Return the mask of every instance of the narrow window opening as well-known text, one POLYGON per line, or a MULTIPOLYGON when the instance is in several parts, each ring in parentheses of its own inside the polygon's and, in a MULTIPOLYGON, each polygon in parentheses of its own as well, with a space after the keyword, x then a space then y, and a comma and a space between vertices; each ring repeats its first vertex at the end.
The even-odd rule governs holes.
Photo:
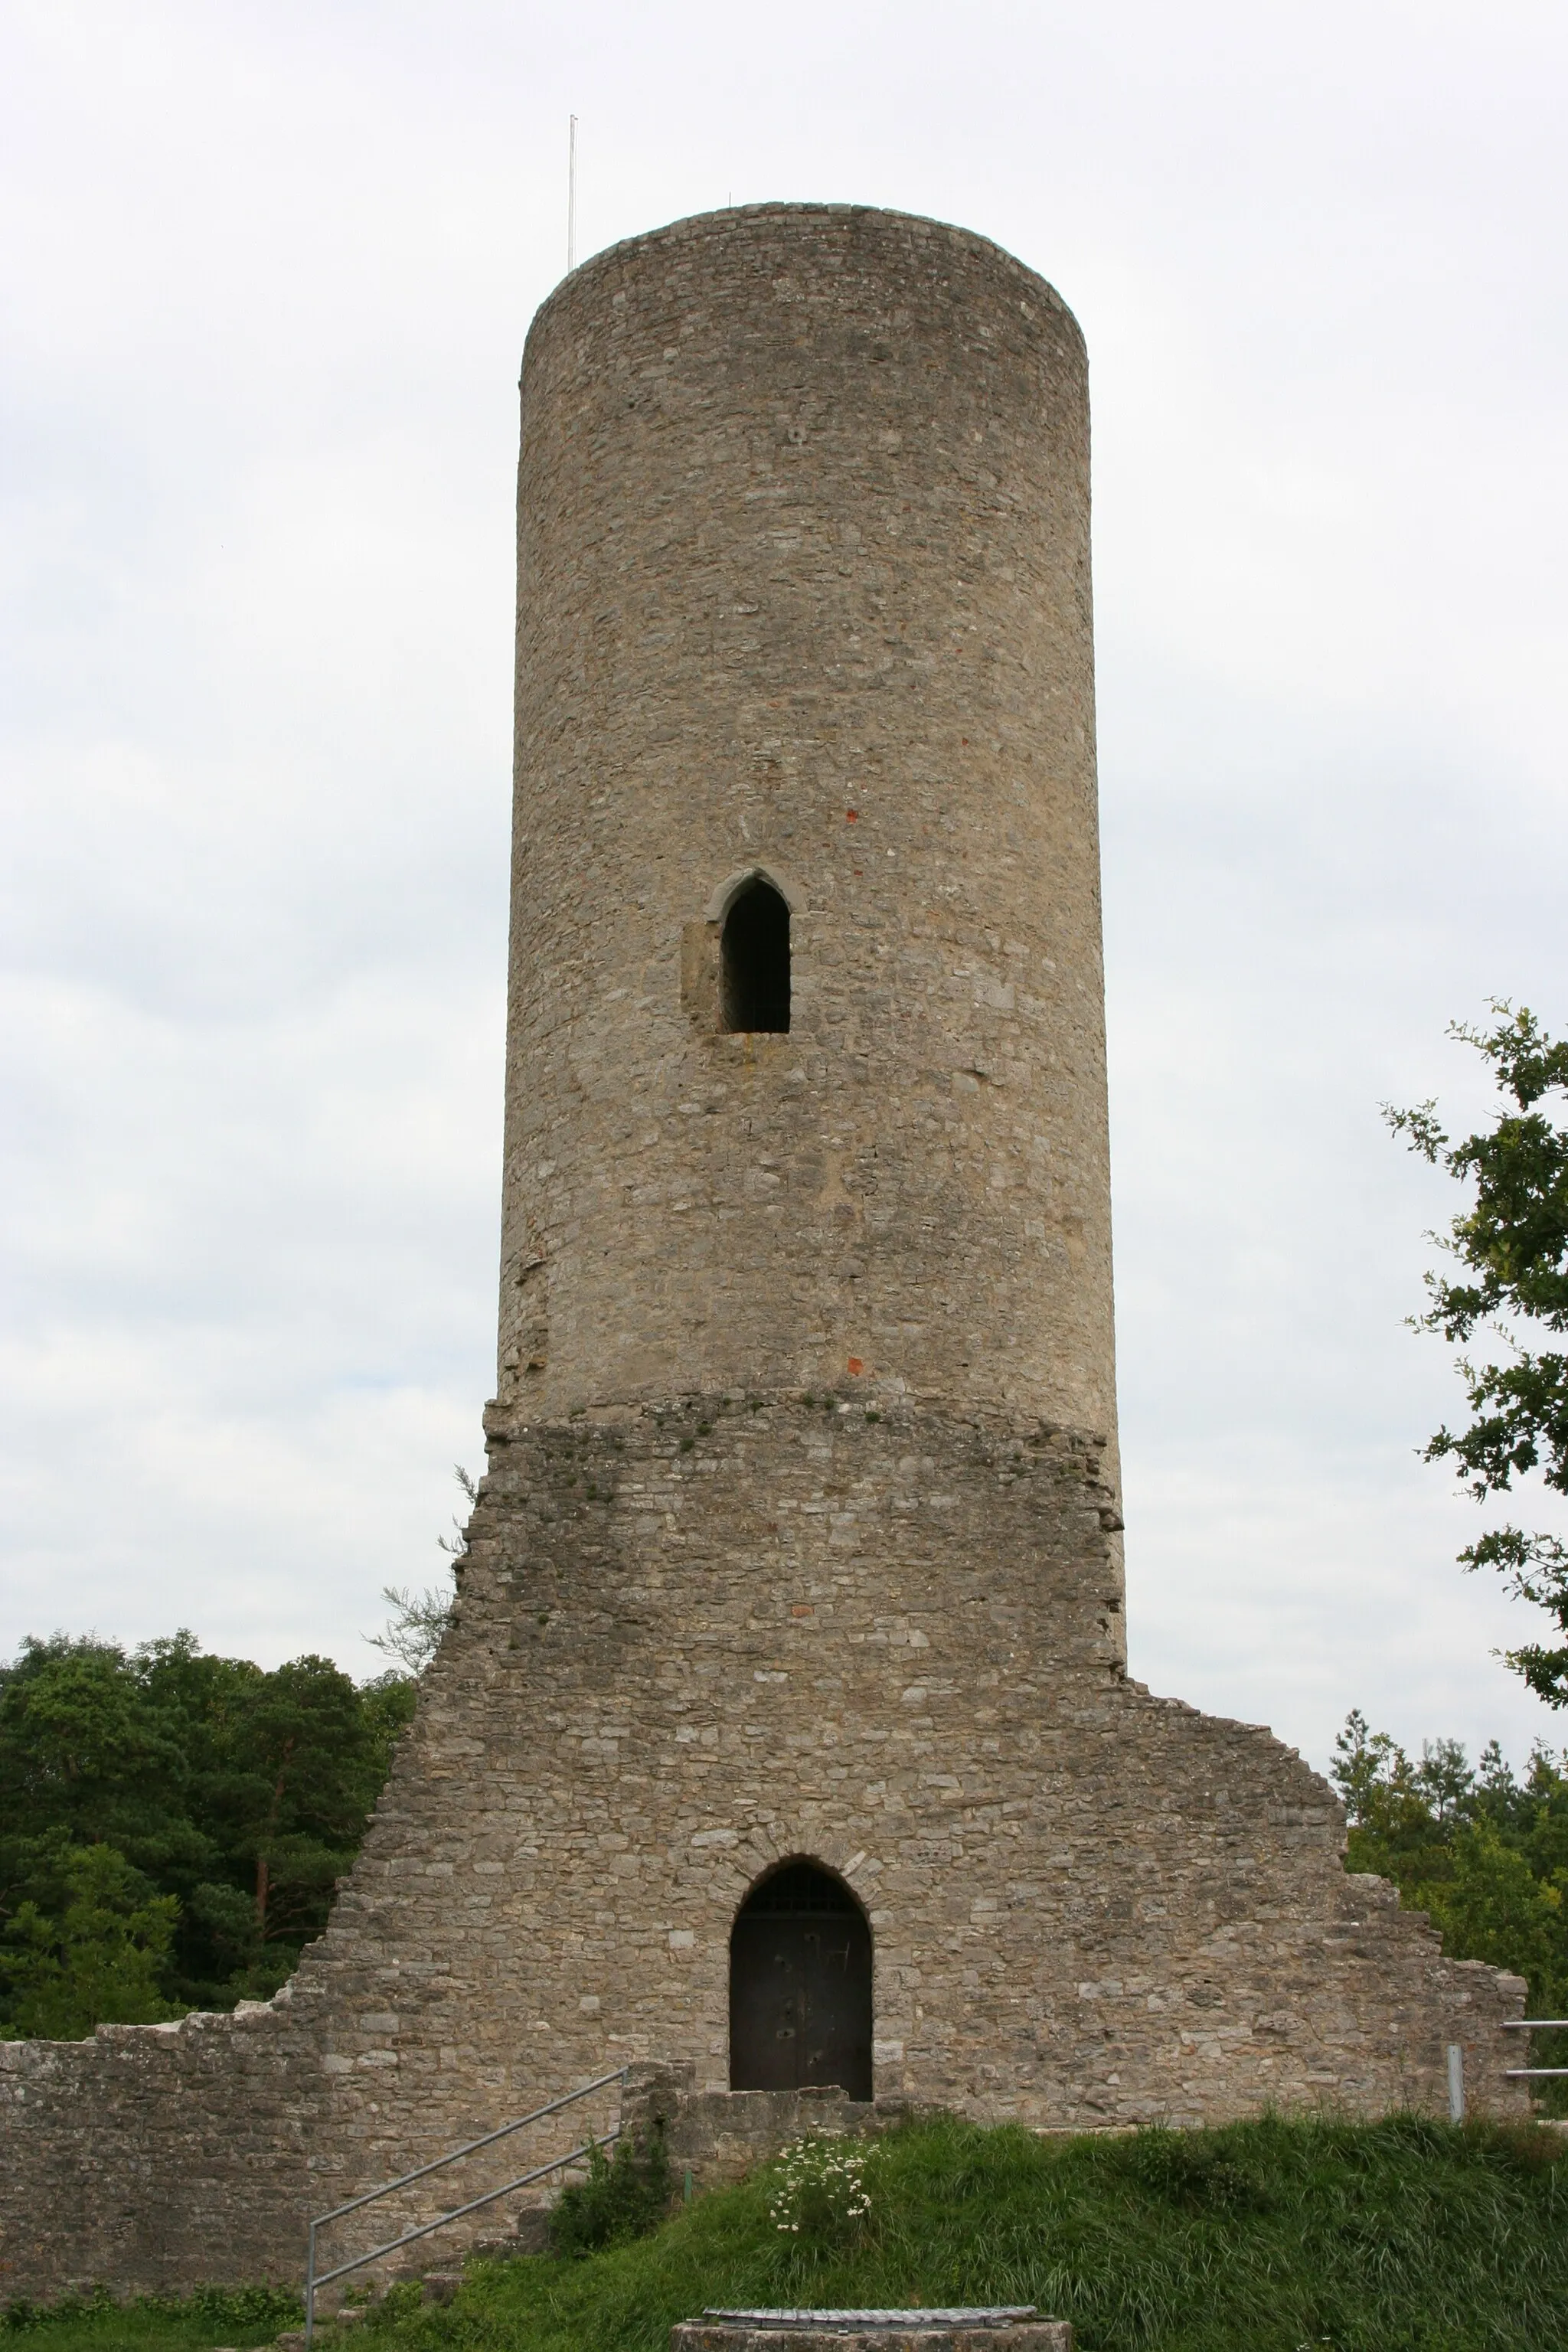
POLYGON ((791 1013, 790 916, 787 902, 773 886, 758 877, 744 886, 729 908, 721 936, 721 1026, 727 1032, 789 1032, 791 1013))

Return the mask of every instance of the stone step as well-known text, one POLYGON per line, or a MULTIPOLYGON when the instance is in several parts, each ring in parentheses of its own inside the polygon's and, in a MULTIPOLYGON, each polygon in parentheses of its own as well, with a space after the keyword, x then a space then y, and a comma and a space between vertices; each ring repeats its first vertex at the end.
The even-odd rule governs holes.
POLYGON ((424 2273, 422 2280, 423 2300, 427 2304, 445 2305, 452 2302, 464 2282, 462 2270, 447 2270, 424 2273))

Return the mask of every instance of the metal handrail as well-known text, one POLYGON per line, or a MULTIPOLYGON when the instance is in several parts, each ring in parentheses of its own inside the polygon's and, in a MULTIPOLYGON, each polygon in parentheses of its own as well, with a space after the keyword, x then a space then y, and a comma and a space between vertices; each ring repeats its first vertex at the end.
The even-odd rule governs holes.
POLYGON ((308 2352, 313 2342, 316 2290, 323 2286, 587 2156, 591 2149, 605 2149, 620 2137, 621 2124, 605 2135, 591 2138, 577 2148, 394 2239, 321 2274, 315 2269, 318 2229, 409 2185, 571 2105, 598 2091, 625 2081, 629 2068, 626 2064, 521 2117, 310 2220, 305 2288, 305 2340, 308 2352))
MULTIPOLYGON (((1502 2021, 1501 2030, 1528 2032, 1559 2030, 1568 2030, 1568 2020, 1535 2020, 1522 2019, 1502 2021)), ((1543 2079, 1568 2077, 1568 2067, 1521 2067, 1504 2070, 1505 2079, 1543 2079)))

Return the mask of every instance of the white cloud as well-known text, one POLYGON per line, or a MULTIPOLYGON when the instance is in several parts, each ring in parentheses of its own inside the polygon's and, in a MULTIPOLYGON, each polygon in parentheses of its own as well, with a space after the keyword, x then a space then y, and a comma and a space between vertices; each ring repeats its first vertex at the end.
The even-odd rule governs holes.
POLYGON ((579 16, 485 0, 225 6, 38 0, 0 31, 4 309, 4 1091, 7 1132, 4 1641, 60 1622, 142 1637, 187 1620, 211 1643, 269 1658, 324 1646, 364 1671, 382 1581, 424 1581, 489 1379, 504 949, 515 380, 525 322, 562 265, 565 113, 582 115, 584 249, 732 196, 853 196, 966 221, 1043 268, 1080 313, 1092 356, 1107 913, 1133 1663, 1160 1687, 1279 1727, 1320 1758, 1352 1702, 1404 1736, 1562 1733, 1486 1654, 1526 1635, 1521 1614, 1451 1564, 1470 1517, 1414 1454, 1453 1394, 1440 1349, 1405 1332, 1444 1189, 1383 1133, 1377 1102, 1476 1090, 1443 1024, 1511 992, 1563 1024, 1565 327, 1560 299, 1565 24, 1547 6, 1125 5, 807 5, 783 20, 701 5, 579 16))

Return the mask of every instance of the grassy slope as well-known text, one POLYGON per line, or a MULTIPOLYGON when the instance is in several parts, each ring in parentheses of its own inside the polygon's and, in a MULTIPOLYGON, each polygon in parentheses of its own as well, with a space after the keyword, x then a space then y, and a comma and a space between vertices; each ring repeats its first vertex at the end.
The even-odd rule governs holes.
POLYGON ((1556 2135, 1452 2129, 1404 2117, 1374 2126, 1265 2120, 1215 2132, 1059 2142, 943 2121, 890 2134, 873 2158, 874 2233, 859 2251, 813 2258, 781 2239, 766 2213, 767 2175, 702 2200, 647 2241, 579 2262, 478 2266, 451 2307, 387 2315, 370 2327, 367 2352, 664 2352, 671 2323, 712 2304, 891 2305, 1023 2301, 1074 2321, 1082 2352, 1288 2352, 1325 2343, 1346 2352, 1558 2352, 1568 2344, 1568 2159, 1556 2135))
MULTIPOLYGON (((681 2211, 652 2238, 581 2261, 475 2264, 451 2306, 408 2308, 418 2291, 397 2291, 353 2335, 363 2352, 665 2352, 670 2324, 714 2303, 910 2304, 973 2301, 1028 2302, 1074 2321, 1082 2352, 1289 2352, 1305 2346, 1351 2352, 1554 2352, 1568 2345, 1568 2151, 1557 2135, 1450 2127, 1399 2117, 1378 2125, 1266 2120, 1208 2133, 1058 2141, 943 2121, 898 2130, 878 2145, 868 2171, 875 2200, 869 2239, 858 2250, 813 2255, 779 2235, 767 2216, 768 2173, 681 2211)), ((163 2330, 107 2312, 29 2330, 28 2352, 195 2352, 198 2345, 253 2343, 253 2333, 165 2320, 163 2330)))

